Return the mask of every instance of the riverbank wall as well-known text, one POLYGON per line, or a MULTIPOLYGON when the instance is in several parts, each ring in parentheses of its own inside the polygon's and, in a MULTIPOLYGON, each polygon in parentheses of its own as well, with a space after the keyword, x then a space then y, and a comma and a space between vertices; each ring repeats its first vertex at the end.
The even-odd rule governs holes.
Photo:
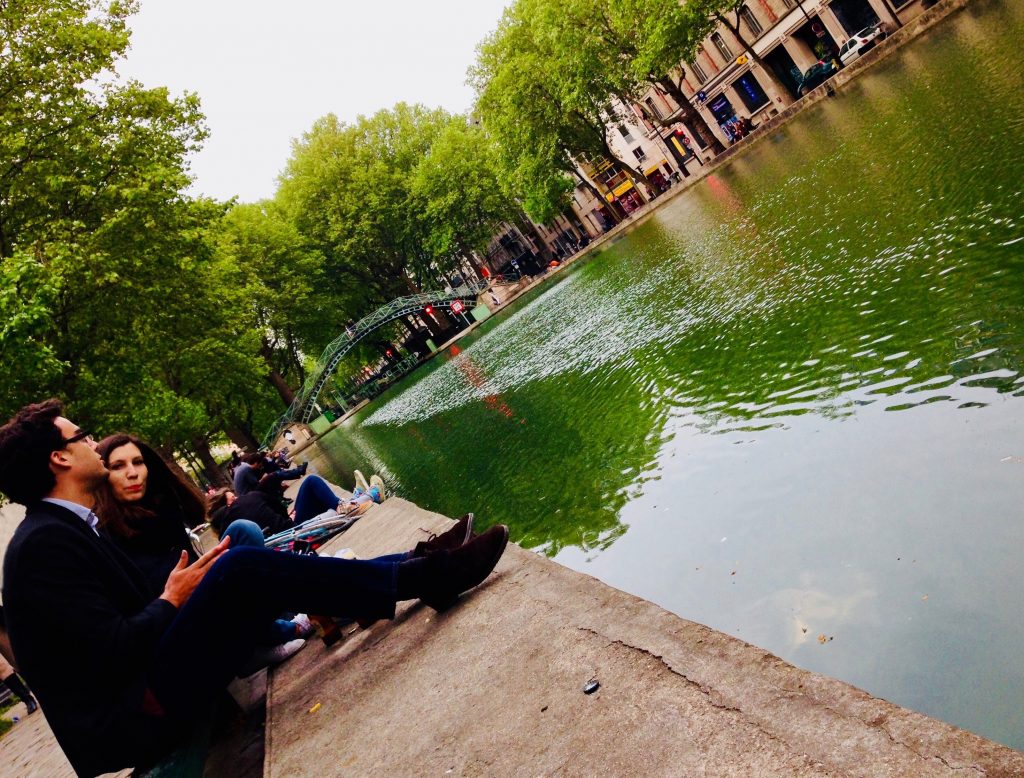
MULTIPOLYGON (((963 775, 1016 776, 1024 774, 1024 754, 880 699, 840 681, 802 670, 755 646, 673 614, 511 543, 494 575, 442 615, 416 602, 401 604, 395 620, 351 631, 344 641, 328 649, 317 640, 271 674, 267 704, 264 775, 271 778, 301 774, 494 775, 935 776, 963 775)), ((451 522, 396 497, 374 508, 324 552, 350 547, 361 559, 405 549, 451 522)))

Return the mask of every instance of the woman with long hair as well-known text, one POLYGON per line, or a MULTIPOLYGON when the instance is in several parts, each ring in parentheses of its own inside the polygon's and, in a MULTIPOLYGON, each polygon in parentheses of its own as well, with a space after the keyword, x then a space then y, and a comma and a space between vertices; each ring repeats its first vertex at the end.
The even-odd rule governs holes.
MULTIPOLYGON (((135 436, 119 433, 103 439, 96 447, 109 473, 106 487, 97 494, 96 513, 100 520, 100 530, 131 559, 147 579, 156 597, 163 590, 170 573, 178 563, 184 550, 192 563, 197 558, 185 529, 204 523, 207 512, 207 499, 179 470, 171 466, 151 447, 135 436)), ((266 645, 282 648, 289 645, 291 654, 302 645, 295 639, 313 631, 310 622, 304 616, 293 621, 280 619, 269 625, 264 641, 266 645)), ((222 534, 231 537, 231 546, 263 546, 263 533, 259 526, 250 521, 239 519, 227 526, 222 534)), ((284 658, 279 652, 267 657, 275 661, 284 658)))
POLYGON ((202 524, 206 517, 206 499, 178 470, 173 468, 151 447, 135 436, 121 433, 106 437, 98 444, 98 450, 109 472, 107 487, 98 493, 96 513, 100 518, 100 529, 136 563, 156 592, 162 591, 170 572, 178 562, 182 551, 187 551, 191 563, 196 558, 185 529, 202 524))

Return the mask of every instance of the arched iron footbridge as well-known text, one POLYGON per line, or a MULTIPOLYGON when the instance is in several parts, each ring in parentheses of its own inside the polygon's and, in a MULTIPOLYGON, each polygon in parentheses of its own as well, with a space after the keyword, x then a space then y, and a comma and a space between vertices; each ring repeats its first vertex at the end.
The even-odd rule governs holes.
POLYGON ((288 425, 299 422, 307 423, 318 414, 317 400, 341 361, 358 343, 380 328, 405 315, 422 312, 429 308, 438 309, 450 309, 457 300, 468 310, 476 305, 478 295, 492 283, 493 279, 468 282, 450 291, 432 291, 394 299, 349 327, 326 347, 287 411, 267 434, 263 444, 271 446, 288 425))

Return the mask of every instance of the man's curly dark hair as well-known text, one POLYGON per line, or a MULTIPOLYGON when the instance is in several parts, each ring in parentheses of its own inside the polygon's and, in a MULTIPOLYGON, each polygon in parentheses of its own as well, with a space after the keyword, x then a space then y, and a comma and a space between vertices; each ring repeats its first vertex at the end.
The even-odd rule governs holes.
POLYGON ((23 407, 0 430, 0 491, 12 501, 24 505, 29 505, 40 500, 52 491, 57 482, 49 466, 50 454, 63 446, 63 436, 54 422, 63 412, 63 407, 59 400, 53 399, 23 407))

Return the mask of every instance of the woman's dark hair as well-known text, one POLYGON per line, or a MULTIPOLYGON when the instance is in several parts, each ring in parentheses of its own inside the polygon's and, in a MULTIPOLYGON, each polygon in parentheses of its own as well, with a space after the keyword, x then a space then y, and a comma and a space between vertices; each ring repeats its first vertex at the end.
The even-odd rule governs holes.
POLYGON ((132 503, 117 502, 110 487, 106 486, 98 491, 96 513, 100 518, 101 524, 108 532, 124 537, 132 537, 139 532, 133 525, 155 515, 158 510, 173 506, 180 510, 182 520, 189 528, 205 522, 206 500, 199 490, 176 468, 168 464, 155 450, 135 436, 120 433, 104 438, 98 445, 98 450, 105 464, 109 466, 110 455, 117 449, 130 443, 139 448, 148 471, 145 494, 140 501, 132 503))
POLYGON ((215 512, 223 508, 227 507, 227 494, 232 491, 229 487, 222 487, 207 495, 208 514, 212 515, 215 512))
POLYGON ((53 399, 21 408, 13 418, 0 429, 0 491, 14 502, 26 505, 39 501, 52 491, 56 484, 56 478, 49 466, 50 454, 64 446, 62 433, 54 422, 63 412, 62 404, 58 400, 53 399))

